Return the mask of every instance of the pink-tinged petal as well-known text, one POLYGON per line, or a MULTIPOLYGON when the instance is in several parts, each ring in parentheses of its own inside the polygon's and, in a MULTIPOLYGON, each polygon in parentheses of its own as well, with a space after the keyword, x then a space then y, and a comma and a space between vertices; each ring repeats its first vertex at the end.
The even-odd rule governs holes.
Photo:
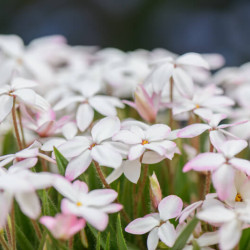
POLYGON ((162 156, 166 153, 166 149, 159 143, 155 142, 151 142, 153 143, 145 144, 144 146, 147 150, 151 150, 157 153, 162 156))
POLYGON ((112 202, 117 198, 117 192, 111 189, 95 189, 97 190, 93 190, 88 193, 87 201, 86 201, 89 206, 103 206, 107 205, 112 202))
POLYGON ((157 124, 150 126, 145 132, 145 136, 147 140, 151 142, 153 141, 157 141, 161 140, 166 139, 171 130, 167 125, 161 124, 157 124))
POLYGON ((56 122, 54 121, 48 121, 43 124, 36 130, 37 134, 41 137, 47 137, 54 134, 57 128, 56 126, 56 122))
POLYGON ((225 114, 213 114, 212 118, 210 120, 209 125, 213 127, 214 128, 216 128, 221 121, 227 118, 227 115, 225 114))
POLYGON ((14 167, 18 169, 18 167, 20 171, 21 168, 26 169, 31 168, 35 166, 38 160, 37 158, 27 158, 29 159, 25 159, 21 161, 19 161, 14 164, 13 165, 11 168, 15 168, 14 167))
POLYGON ((195 109, 193 112, 205 121, 210 121, 211 117, 212 119, 213 113, 210 109, 202 108, 197 108, 199 109, 195 109))
POLYGON ((220 153, 221 153, 221 149, 220 151, 221 146, 225 143, 227 139, 226 138, 223 134, 223 133, 217 130, 212 130, 214 131, 210 131, 209 134, 210 141, 215 149, 220 153))
POLYGON ((229 160, 229 163, 233 166, 241 171, 242 171, 248 175, 250 175, 250 161, 243 159, 235 158, 233 158, 229 160))
POLYGON ((157 114, 158 109, 158 105, 155 105, 154 100, 152 97, 150 97, 143 85, 139 84, 137 87, 134 96, 135 94, 135 103, 136 109, 142 118, 147 121, 152 123, 155 122, 157 114))
POLYGON ((248 143, 244 140, 229 140, 225 142, 220 148, 221 151, 226 157, 231 158, 240 152, 247 147, 248 143))
POLYGON ((91 134, 93 138, 94 142, 99 143, 111 137, 120 130, 120 122, 118 118, 116 117, 107 117, 100 120, 100 121, 95 124, 91 131, 91 134))
POLYGON ((201 67, 206 69, 209 70, 210 68, 209 64, 207 62, 200 54, 191 52, 189 53, 187 53, 177 58, 176 63, 179 65, 185 65, 190 66, 201 67))
POLYGON ((32 219, 36 219, 39 215, 41 211, 40 202, 38 197, 36 193, 34 192, 29 192, 27 193, 17 193, 15 196, 16 200, 18 203, 22 212, 30 218, 32 219))
POLYGON ((177 133, 177 137, 182 138, 192 138, 197 136, 201 134, 205 131, 211 128, 210 127, 210 126, 206 124, 194 124, 190 125, 182 129, 177 133))
POLYGON ((232 191, 232 186, 233 188, 234 182, 235 171, 230 165, 224 164, 216 170, 212 175, 212 178, 213 184, 217 192, 218 196, 221 200, 223 200, 227 199, 232 191))
POLYGON ((0 124, 4 119, 5 121, 5 119, 11 111, 13 106, 13 97, 11 97, 6 95, 2 95, 4 96, 0 96, 0 104, 1 102, 0 109, 0 124))
POLYGON ((46 226, 52 233, 53 235, 53 231, 52 231, 56 223, 56 219, 54 217, 48 216, 45 216, 41 217, 39 221, 40 221, 40 223, 46 226))
POLYGON ((214 245, 219 243, 219 236, 218 231, 214 231, 216 232, 207 232, 203 234, 196 240, 198 244, 200 247, 204 247, 214 245))
POLYGON ((106 228, 108 224, 108 215, 105 213, 99 210, 99 209, 87 207, 81 206, 83 207, 80 207, 78 216, 80 216, 82 217, 89 223, 98 230, 100 231, 104 231, 106 228))
POLYGON ((222 154, 216 153, 203 153, 201 154, 200 154, 190 161, 184 166, 183 171, 184 172, 190 171, 192 169, 198 171, 214 170, 216 169, 225 162, 225 159, 222 154))
POLYGON ((170 219, 179 216, 183 206, 183 202, 182 201, 178 196, 174 195, 170 195, 166 197, 159 203, 158 209, 160 214, 160 218, 165 221, 170 219))
POLYGON ((241 121, 230 124, 222 124, 217 127, 220 129, 222 129, 235 126, 243 124, 249 123, 249 120, 243 120, 245 121, 241 121))
POLYGON ((184 222, 196 209, 202 205, 203 201, 198 201, 186 207, 181 213, 179 217, 179 222, 180 224, 184 222))
POLYGON ((110 213, 115 213, 121 210, 122 208, 123 210, 123 206, 121 204, 113 203, 111 204, 109 204, 103 207, 99 208, 99 209, 105 213, 112 214, 110 213))
POLYGON ((126 232, 133 234, 137 234, 139 235, 144 234, 152 230, 152 229, 160 224, 160 221, 153 217, 154 216, 149 215, 148 216, 141 218, 136 219, 128 224, 126 228, 125 229, 126 232))
POLYGON ((93 147, 91 151, 91 156, 94 160, 100 164, 100 165, 109 167, 116 168, 120 167, 122 163, 122 156, 111 146, 107 144, 103 145, 98 145, 93 147))
POLYGON ((235 249, 234 248, 240 240, 242 231, 242 227, 240 222, 237 220, 235 219, 225 224, 220 228, 219 233, 219 241, 220 249, 226 250, 233 249, 235 249))
POLYGON ((148 250, 155 250, 157 247, 159 241, 158 232, 158 228, 154 228, 149 234, 147 240, 147 246, 148 250))
POLYGON ((62 144, 66 142, 66 140, 62 138, 54 138, 50 139, 43 144, 41 148, 41 150, 46 151, 53 151, 53 147, 56 147, 57 148, 62 144))
POLYGON ((167 222, 161 225, 158 230, 158 235, 161 241, 169 247, 172 247, 174 245, 176 238, 177 235, 174 227, 168 220, 167 222))
POLYGON ((90 147, 91 143, 90 139, 88 137, 78 136, 66 142, 58 147, 58 149, 63 156, 67 158, 68 156, 69 158, 74 157, 79 155, 82 153, 90 147))
POLYGON ((28 148, 23 150, 22 150, 17 153, 16 152, 16 157, 22 158, 35 157, 36 157, 39 151, 38 148, 31 148, 33 149, 28 148))
POLYGON ((76 157, 70 160, 68 164, 66 169, 65 176, 67 179, 71 181, 75 179, 79 176, 84 172, 86 171, 92 161, 91 152, 90 150, 85 150, 83 153, 76 157))
POLYGON ((115 106, 109 101, 109 96, 94 96, 89 99, 89 104, 99 113, 105 116, 116 116, 117 113, 116 110, 115 106))
POLYGON ((142 142, 142 139, 136 134, 128 130, 120 130, 119 132, 115 134, 112 138, 112 140, 116 141, 120 141, 126 144, 138 144, 142 142))
POLYGON ((128 160, 124 161, 123 166, 123 168, 124 174, 128 180, 136 184, 138 181, 140 176, 141 170, 141 164, 139 160, 138 159, 136 160, 130 161, 128 160))
POLYGON ((86 99, 85 98, 81 96, 74 96, 72 97, 68 97, 64 99, 63 99, 56 104, 53 109, 53 110, 57 111, 63 109, 67 107, 71 104, 75 103, 82 102, 86 99))
POLYGON ((117 179, 123 174, 123 170, 122 166, 118 168, 113 170, 113 171, 106 179, 107 183, 109 184, 116 180, 117 179))
POLYGON ((6 165, 15 159, 15 156, 13 155, 11 156, 10 156, 7 158, 3 159, 0 163, 0 167, 2 167, 6 165))
POLYGON ((12 204, 13 202, 13 198, 11 194, 7 192, 1 192, 0 195, 0 212, 1 210, 0 217, 0 228, 3 228, 5 226, 7 219, 7 217, 11 209, 12 204))
POLYGON ((174 71, 173 76, 174 81, 174 85, 177 89, 181 95, 187 98, 192 98, 194 91, 194 84, 192 79, 184 70, 180 68, 176 68, 174 71))
POLYGON ((222 55, 215 53, 211 53, 207 54, 202 54, 203 58, 206 60, 209 65, 211 70, 215 70, 222 67, 225 63, 225 59, 222 55))
POLYGON ((56 178, 54 174, 48 172, 44 172, 36 173, 28 171, 25 177, 28 181, 33 187, 33 188, 38 189, 44 189, 50 187, 51 187, 54 182, 55 178, 56 178))
POLYGON ((78 108, 76 115, 76 119, 78 128, 83 132, 84 131, 87 129, 93 120, 94 116, 94 112, 92 108, 89 104, 81 104, 78 108))
POLYGON ((139 144, 138 145, 132 146, 129 151, 128 158, 130 160, 134 160, 140 158, 143 153, 144 153, 145 149, 143 146, 144 145, 139 144))
POLYGON ((218 109, 218 107, 225 107, 232 106, 236 103, 233 100, 228 97, 224 96, 216 96, 212 97, 208 99, 204 102, 203 101, 203 106, 209 108, 214 109, 218 109))
POLYGON ((86 183, 82 181, 76 180, 75 182, 74 180, 73 186, 74 190, 79 193, 88 193, 88 187, 86 183))

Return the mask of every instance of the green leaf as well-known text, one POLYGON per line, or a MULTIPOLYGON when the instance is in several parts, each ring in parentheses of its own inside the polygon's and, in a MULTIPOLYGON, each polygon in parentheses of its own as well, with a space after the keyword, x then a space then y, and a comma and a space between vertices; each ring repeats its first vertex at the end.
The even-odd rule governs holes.
POLYGON ((18 225, 16 225, 16 233, 17 237, 18 249, 29 250, 34 250, 34 247, 26 236, 22 231, 18 225))
POLYGON ((48 232, 44 231, 41 239, 39 245, 38 250, 43 250, 44 249, 44 245, 47 237, 47 233, 48 232))
POLYGON ((128 250, 123 234, 123 231, 121 225, 120 214, 118 214, 117 219, 116 225, 116 229, 117 233, 116 233, 118 248, 120 250, 128 250))
POLYGON ((56 147, 54 147, 54 151, 55 155, 58 168, 60 174, 63 176, 65 175, 65 170, 68 164, 68 162, 66 158, 60 153, 56 147))
POLYGON ((86 248, 88 248, 89 247, 88 240, 85 230, 86 229, 82 229, 80 232, 80 238, 82 245, 86 248))
POLYGON ((96 250, 100 250, 101 249, 100 246, 100 240, 101 236, 99 231, 98 233, 96 245, 96 250))
POLYGON ((198 245, 197 241, 193 240, 192 242, 193 250, 200 250, 200 246, 198 245))
POLYGON ((174 250, 178 250, 183 249, 186 243, 196 226, 199 220, 195 217, 187 224, 187 225, 176 240, 175 244, 174 245, 171 249, 174 250))
POLYGON ((110 234, 109 232, 106 239, 105 250, 110 250, 110 234))
MULTIPOLYGON (((94 228, 88 224, 88 228, 89 228, 91 232, 94 236, 96 239, 97 241, 98 235, 98 231, 94 228)), ((102 248, 105 248, 105 244, 101 236, 100 239, 100 244, 102 248)))
POLYGON ((10 154, 12 153, 16 153, 18 150, 16 139, 13 134, 12 130, 8 131, 5 135, 3 140, 2 151, 2 155, 10 154))

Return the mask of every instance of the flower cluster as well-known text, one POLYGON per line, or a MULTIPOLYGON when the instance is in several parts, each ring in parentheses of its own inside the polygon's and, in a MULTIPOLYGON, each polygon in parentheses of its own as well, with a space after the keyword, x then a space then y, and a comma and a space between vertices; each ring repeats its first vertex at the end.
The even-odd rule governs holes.
POLYGON ((53 36, 36 39, 26 46, 19 36, 0 35, 0 200, 0 243, 4 249, 28 248, 34 246, 38 249, 72 249, 91 248, 124 249, 129 245, 152 250, 160 248, 187 249, 216 249, 229 250, 235 248, 247 249, 249 244, 250 210, 250 167, 248 142, 250 138, 250 65, 246 64, 240 67, 219 69, 225 63, 222 55, 189 53, 177 55, 164 49, 138 50, 126 53, 114 48, 100 49, 96 47, 70 46, 63 36, 53 36), (146 242, 140 236, 134 237, 128 234, 142 235, 149 232, 146 242))

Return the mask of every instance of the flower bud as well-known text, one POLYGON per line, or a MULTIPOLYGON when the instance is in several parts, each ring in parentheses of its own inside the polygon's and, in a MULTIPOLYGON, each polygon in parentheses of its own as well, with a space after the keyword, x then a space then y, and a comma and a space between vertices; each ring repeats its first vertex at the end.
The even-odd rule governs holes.
POLYGON ((162 199, 162 194, 160 186, 157 178, 154 172, 153 174, 150 178, 149 176, 150 182, 150 197, 152 206, 154 210, 157 210, 158 205, 162 199))

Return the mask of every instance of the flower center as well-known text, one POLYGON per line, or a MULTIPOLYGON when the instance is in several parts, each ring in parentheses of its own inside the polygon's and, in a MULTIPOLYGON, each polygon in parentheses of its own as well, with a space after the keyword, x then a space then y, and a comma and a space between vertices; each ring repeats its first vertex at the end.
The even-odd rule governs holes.
POLYGON ((235 197, 235 201, 238 202, 243 202, 242 196, 238 193, 237 194, 235 197))
POLYGON ((91 144, 89 148, 90 150, 97 145, 95 144, 97 143, 92 143, 94 144, 91 144))
POLYGON ((149 141, 147 140, 142 140, 142 143, 140 144, 144 145, 149 143, 149 141))
POLYGON ((78 207, 82 206, 82 203, 81 202, 77 202, 76 204, 78 207))
POLYGON ((197 104, 195 106, 196 109, 200 108, 200 106, 201 105, 197 104))

